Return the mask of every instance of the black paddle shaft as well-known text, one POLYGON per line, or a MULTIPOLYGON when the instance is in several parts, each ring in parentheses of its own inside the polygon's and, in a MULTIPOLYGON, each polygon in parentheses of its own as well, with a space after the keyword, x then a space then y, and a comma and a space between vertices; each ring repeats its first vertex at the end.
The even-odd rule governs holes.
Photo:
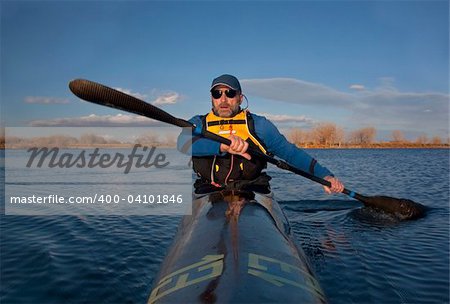
MULTIPOLYGON (((196 126, 188 121, 175 117, 160 109, 137 98, 98 83, 83 79, 75 79, 69 83, 69 87, 72 92, 81 99, 101 105, 133 113, 170 124, 180 127, 189 127, 196 131, 196 126)), ((401 219, 410 219, 422 217, 425 213, 425 207, 412 201, 404 199, 400 199, 384 196, 367 197, 347 189, 343 189, 344 193, 362 202, 367 206, 394 214, 401 219)), ((294 167, 283 161, 270 156, 257 149, 249 147, 248 152, 254 156, 260 157, 282 169, 287 170, 328 187, 332 186, 330 182, 294 167)), ((208 131, 201 131, 202 136, 227 145, 231 144, 230 140, 208 131)))

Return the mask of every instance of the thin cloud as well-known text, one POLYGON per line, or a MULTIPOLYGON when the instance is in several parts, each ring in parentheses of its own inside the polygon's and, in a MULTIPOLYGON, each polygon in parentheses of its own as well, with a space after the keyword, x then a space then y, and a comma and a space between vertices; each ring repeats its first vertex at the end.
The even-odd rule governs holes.
POLYGON ((144 100, 148 97, 148 95, 135 92, 130 91, 132 90, 121 88, 115 88, 115 89, 128 95, 130 95, 139 99, 144 100))
POLYGON ((155 120, 140 116, 134 115, 123 114, 111 115, 102 115, 90 114, 92 115, 78 117, 64 118, 59 118, 44 120, 35 120, 30 122, 29 125, 33 127, 120 127, 127 127, 160 126, 167 125, 155 120))
POLYGON ((64 98, 49 97, 37 96, 27 96, 26 98, 25 96, 24 102, 30 104, 65 104, 69 103, 69 100, 64 98))
POLYGON ((305 126, 312 126, 315 122, 316 121, 311 118, 307 117, 303 115, 297 116, 285 115, 281 114, 277 114, 261 113, 260 115, 264 116, 265 117, 271 121, 278 124, 287 123, 291 123, 302 124, 305 126))
POLYGON ((241 81, 243 88, 245 94, 251 95, 274 100, 298 104, 317 106, 331 105, 350 106, 355 97, 351 94, 342 92, 326 86, 322 84, 313 83, 291 78, 273 78, 269 79, 245 79, 241 81))
POLYGON ((353 84, 349 86, 350 89, 358 91, 362 91, 365 90, 365 86, 360 84, 353 84))
POLYGON ((443 134, 448 133, 447 129, 449 120, 449 95, 440 93, 430 93, 400 92, 396 90, 388 91, 374 91, 362 97, 360 102, 353 110, 354 119, 357 121, 379 125, 393 129, 424 130, 429 130, 433 133, 438 132, 443 134))
POLYGON ((152 103, 154 105, 158 105, 175 104, 181 99, 179 94, 174 92, 171 92, 164 94, 155 99, 152 103))
MULTIPOLYGON (((181 100, 181 95, 175 92, 166 92, 168 93, 163 93, 156 97, 153 101, 148 102, 154 105, 160 105, 175 104, 179 101, 181 100)), ((135 92, 130 91, 132 90, 121 88, 114 88, 117 90, 124 93, 135 97, 142 100, 146 101, 149 97, 147 94, 143 94, 135 92)))
POLYGON ((331 108, 347 111, 352 121, 361 125, 372 125, 380 129, 388 129, 419 130, 434 133, 438 132, 448 136, 449 110, 449 94, 433 92, 403 92, 395 87, 394 79, 390 77, 380 78, 381 85, 373 89, 364 88, 365 90, 352 93, 343 92, 324 85, 288 78, 256 79, 247 79, 242 81, 243 89, 246 94, 268 99, 301 105, 331 108))

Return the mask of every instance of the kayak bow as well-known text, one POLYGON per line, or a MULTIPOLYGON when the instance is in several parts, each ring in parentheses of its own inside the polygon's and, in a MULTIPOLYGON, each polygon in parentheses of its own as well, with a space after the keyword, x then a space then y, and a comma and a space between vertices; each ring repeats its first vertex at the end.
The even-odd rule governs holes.
POLYGON ((302 250, 296 246, 291 234, 289 223, 277 202, 269 195, 262 195, 249 192, 234 192, 228 191, 214 193, 197 197, 193 202, 193 213, 183 218, 177 234, 156 278, 148 303, 246 303, 250 302, 267 303, 326 303, 325 297, 302 250))

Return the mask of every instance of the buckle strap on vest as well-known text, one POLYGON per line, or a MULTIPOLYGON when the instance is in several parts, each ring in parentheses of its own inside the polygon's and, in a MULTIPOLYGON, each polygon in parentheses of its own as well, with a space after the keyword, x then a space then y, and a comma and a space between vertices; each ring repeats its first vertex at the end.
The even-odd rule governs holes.
POLYGON ((236 119, 238 120, 229 119, 229 120, 211 121, 207 123, 208 128, 209 127, 212 126, 223 125, 242 124, 246 124, 246 121, 243 119, 236 119))

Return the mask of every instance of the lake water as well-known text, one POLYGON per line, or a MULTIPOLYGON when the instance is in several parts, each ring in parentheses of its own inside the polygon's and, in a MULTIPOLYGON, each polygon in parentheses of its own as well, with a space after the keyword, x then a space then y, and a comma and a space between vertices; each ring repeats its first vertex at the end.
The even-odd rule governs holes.
MULTIPOLYGON (((271 167, 267 170, 273 178, 272 189, 290 221, 298 243, 303 248, 315 270, 316 276, 331 303, 449 303, 449 150, 383 150, 307 150, 345 182, 347 188, 365 195, 384 195, 408 198, 430 207, 426 217, 415 221, 398 222, 385 215, 362 208, 362 204, 343 195, 325 195, 321 186, 299 176, 271 167)), ((47 215, 43 216, 1 215, 0 222, 1 292, 0 303, 144 303, 147 299, 155 276, 176 231, 181 216, 135 215, 47 215)), ((97 183, 111 187, 121 182, 116 172, 95 174, 89 171, 84 179, 90 185, 97 183)), ((68 189, 84 187, 80 184, 70 185, 70 180, 62 185, 68 189)), ((2 166, 2 178, 6 169, 2 166)))

